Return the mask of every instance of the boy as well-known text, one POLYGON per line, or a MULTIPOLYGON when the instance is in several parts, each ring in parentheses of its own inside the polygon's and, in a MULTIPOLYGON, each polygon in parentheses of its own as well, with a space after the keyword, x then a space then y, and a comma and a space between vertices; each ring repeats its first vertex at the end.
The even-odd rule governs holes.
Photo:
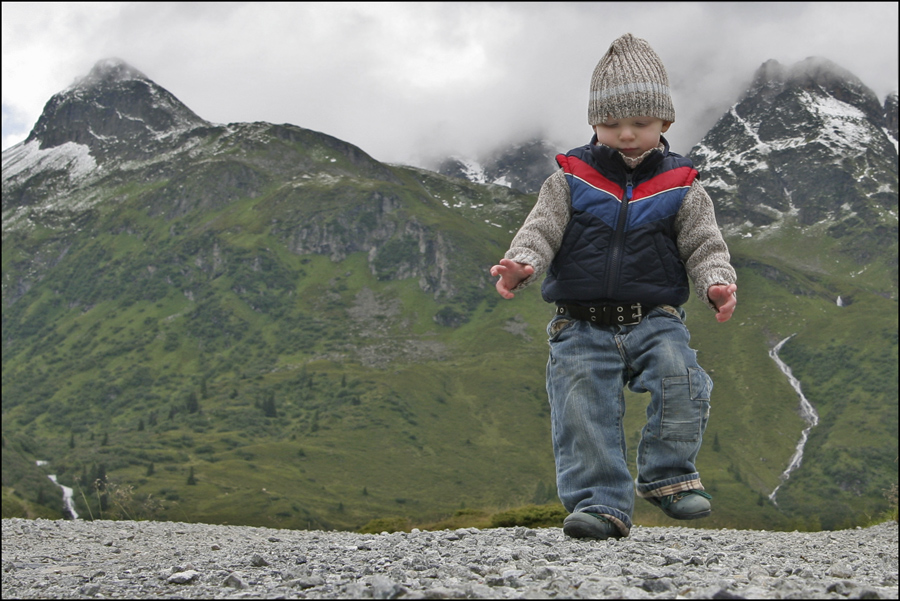
POLYGON ((694 464, 708 419, 711 381, 697 362, 680 306, 689 299, 689 275, 699 296, 715 311, 719 323, 729 320, 736 306, 736 275, 715 220, 713 206, 689 160, 669 151, 669 143, 662 137, 675 118, 665 67, 647 42, 627 34, 614 41, 593 72, 587 119, 595 132, 590 144, 556 157, 561 168, 544 182, 535 206, 499 264, 491 267, 498 292, 507 300, 546 271, 542 297, 558 307, 548 327, 550 350, 547 381, 559 497, 570 515, 564 520, 564 532, 571 537, 600 539, 626 537, 631 527, 635 492, 675 519, 695 519, 710 515, 711 507, 694 464), (652 393, 637 457, 638 477, 632 482, 627 466, 623 423, 625 385, 634 391, 652 393))

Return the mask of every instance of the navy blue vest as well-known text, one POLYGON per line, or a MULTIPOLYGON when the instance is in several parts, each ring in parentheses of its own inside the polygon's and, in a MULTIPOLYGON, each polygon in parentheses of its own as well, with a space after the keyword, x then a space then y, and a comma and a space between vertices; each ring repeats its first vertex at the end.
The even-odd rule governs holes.
POLYGON ((565 173, 571 192, 572 216, 566 228, 561 246, 548 270, 542 289, 544 301, 563 304, 635 303, 680 306, 689 299, 689 284, 685 268, 678 251, 674 226, 676 216, 697 173, 690 160, 670 152, 664 137, 665 151, 651 153, 634 171, 628 170, 619 152, 602 145, 595 145, 596 136, 590 144, 557 156, 556 160, 565 173))

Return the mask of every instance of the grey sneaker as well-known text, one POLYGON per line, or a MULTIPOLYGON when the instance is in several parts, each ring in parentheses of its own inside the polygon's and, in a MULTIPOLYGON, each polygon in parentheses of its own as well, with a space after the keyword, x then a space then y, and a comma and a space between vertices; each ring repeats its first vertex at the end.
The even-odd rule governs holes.
POLYGON ((575 538, 591 538, 603 540, 610 538, 619 538, 622 536, 617 527, 609 520, 605 517, 599 514, 586 512, 575 512, 566 517, 564 521, 563 530, 566 535, 575 538))
POLYGON ((674 519, 687 520, 708 517, 711 513, 710 495, 700 490, 690 490, 662 497, 643 497, 649 502, 660 508, 665 514, 674 519))

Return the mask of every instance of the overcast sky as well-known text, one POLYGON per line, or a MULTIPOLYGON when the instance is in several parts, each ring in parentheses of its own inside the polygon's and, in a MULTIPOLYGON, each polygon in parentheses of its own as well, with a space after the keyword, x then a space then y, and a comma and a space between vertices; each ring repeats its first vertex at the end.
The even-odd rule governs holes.
POLYGON ((898 88, 898 4, 849 2, 779 3, 672 2, 526 3, 137 3, 32 3, 2 2, 2 149, 25 139, 50 96, 84 76, 99 59, 119 57, 174 94, 202 118, 217 123, 262 121, 288 123, 330 134, 358 146, 380 161, 424 165, 431 156, 472 155, 510 141, 541 135, 567 149, 588 142, 591 132, 586 120, 589 80, 595 66, 614 38, 629 32, 648 41, 665 62, 672 87, 677 120, 667 135, 675 151, 685 155, 745 89, 758 66, 772 58, 788 66, 810 56, 822 56, 853 72, 882 99, 898 88))

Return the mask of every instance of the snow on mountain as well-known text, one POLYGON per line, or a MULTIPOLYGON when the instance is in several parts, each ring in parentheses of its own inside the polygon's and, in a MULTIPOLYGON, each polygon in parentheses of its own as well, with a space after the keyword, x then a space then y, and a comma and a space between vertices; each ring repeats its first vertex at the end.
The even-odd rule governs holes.
POLYGON ((850 73, 824 59, 812 58, 787 68, 772 60, 762 65, 744 96, 725 114, 690 153, 704 185, 716 204, 719 223, 728 234, 745 236, 784 224, 788 220, 804 225, 835 223, 852 218, 860 218, 870 225, 892 220, 896 228, 897 184, 897 142, 888 129, 889 116, 872 91, 850 73))
POLYGON ((44 171, 60 171, 65 172, 70 183, 74 183, 92 173, 97 168, 97 162, 91 154, 88 146, 72 142, 68 142, 45 150, 41 149, 39 141, 32 140, 15 145, 3 153, 2 162, 3 182, 17 183, 19 176, 44 171))
POLYGON ((536 193, 546 178, 558 168, 554 158, 560 149, 548 141, 541 139, 534 139, 523 142, 505 145, 478 158, 451 156, 438 163, 434 169, 444 175, 461 178, 475 183, 500 185, 528 193, 536 193))

